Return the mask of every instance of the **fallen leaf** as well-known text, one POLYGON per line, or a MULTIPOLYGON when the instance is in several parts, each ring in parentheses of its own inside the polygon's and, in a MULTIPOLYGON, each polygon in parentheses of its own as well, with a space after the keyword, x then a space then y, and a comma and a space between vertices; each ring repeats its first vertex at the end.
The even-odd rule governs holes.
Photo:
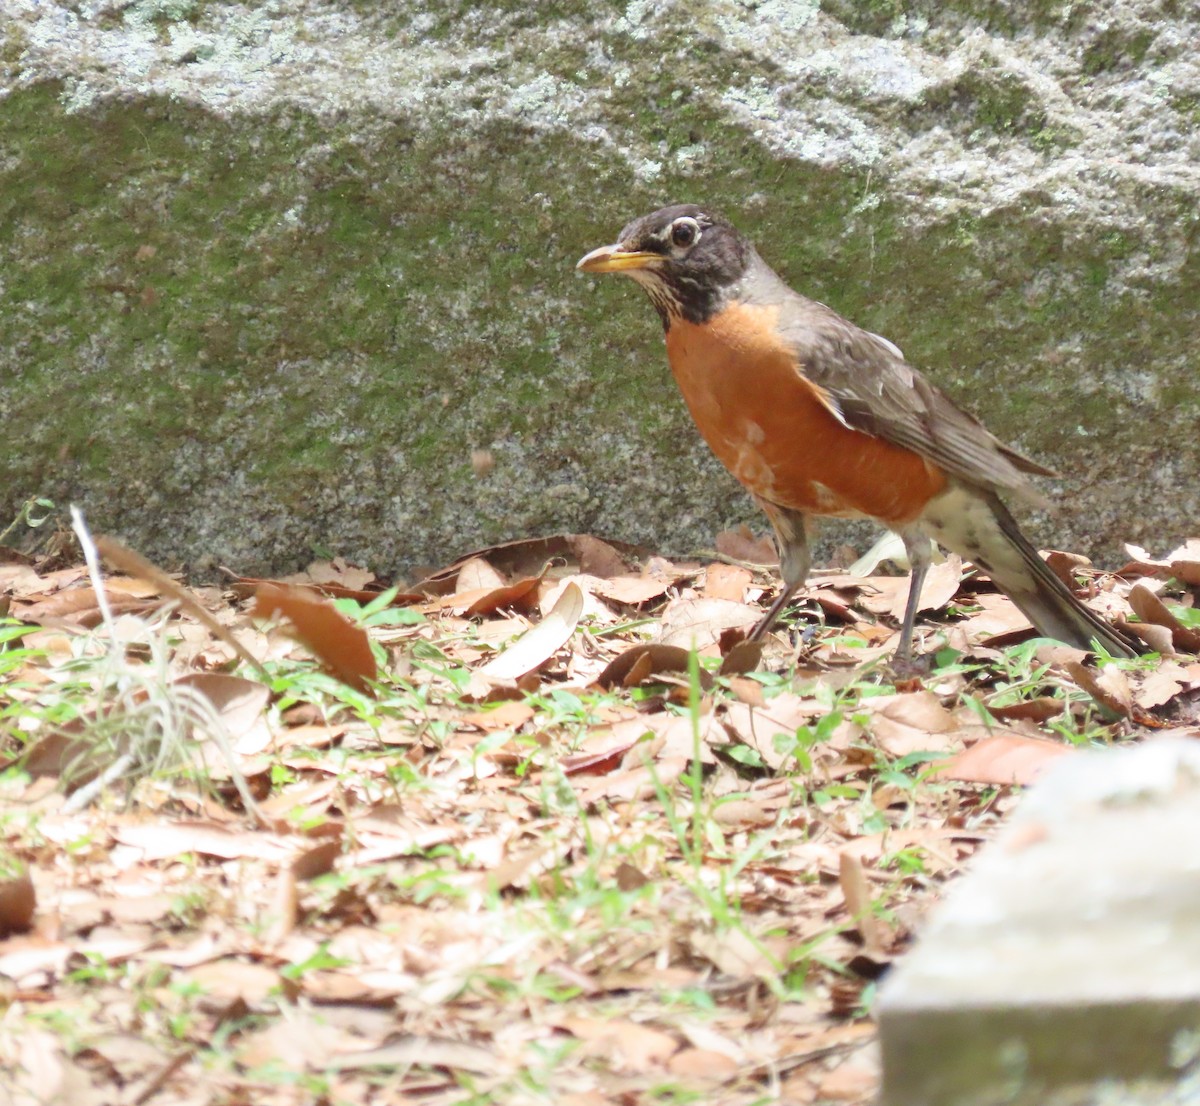
POLYGON ((718 533, 715 540, 716 552, 735 560, 765 567, 773 567, 779 564, 778 554, 773 538, 768 535, 754 535, 748 526, 742 524, 735 529, 718 533))
POLYGON ((149 822, 114 826, 112 836, 122 844, 138 849, 142 861, 147 862, 193 853, 228 859, 252 857, 289 863, 308 843, 303 837, 288 838, 260 832, 237 832, 211 822, 178 822, 157 824, 149 822))
MULTIPOLYGON (((962 576, 962 559, 956 554, 948 553, 941 563, 932 564, 928 570, 922 588, 917 612, 942 611, 958 592, 962 576)), ((886 589, 888 605, 885 612, 898 621, 903 618, 908 600, 909 578, 871 577, 870 581, 872 585, 886 589), (899 580, 901 584, 893 584, 892 580, 899 580), (889 583, 881 584, 885 579, 889 583)))
MULTIPOLYGON (((718 675, 725 677, 739 677, 757 669, 761 662, 765 644, 761 641, 739 640, 724 653, 718 675)), ((723 651, 725 646, 725 639, 722 637, 721 644, 723 651)))
POLYGON ((721 933, 709 932, 698 929, 692 932, 688 939, 694 951, 708 960, 722 973, 734 978, 751 977, 765 979, 777 979, 779 967, 763 946, 739 928, 732 928, 721 933))
POLYGON ((1142 680, 1136 691, 1135 698, 1139 707, 1146 710, 1151 710, 1164 705, 1184 690, 1192 687, 1192 682, 1186 669, 1181 665, 1165 660, 1157 668, 1146 675, 1142 680))
POLYGON ((1061 715, 1068 705, 1067 700, 1048 696, 1041 696, 1002 706, 986 705, 990 714, 998 720, 1024 720, 1040 723, 1061 715))
POLYGON ((504 587, 508 584, 504 576, 482 557, 472 557, 461 565, 455 584, 456 593, 470 592, 479 590, 488 591, 504 587))
POLYGON ((356 690, 367 692, 378 674, 367 631, 352 623, 327 601, 299 588, 268 584, 259 588, 255 597, 253 616, 266 619, 277 615, 289 621, 297 637, 312 654, 338 678, 356 690))
POLYGON ((264 684, 238 676, 219 673, 191 673, 174 680, 173 686, 190 688, 204 698, 215 709, 233 744, 235 751, 244 756, 252 756, 263 751, 271 743, 271 732, 266 720, 266 708, 270 698, 270 689, 264 684))
POLYGON ((831 1072, 822 1076, 817 1087, 817 1093, 821 1099, 833 1102, 863 1103, 873 1099, 879 1085, 879 1077, 873 1072, 864 1068, 843 1064, 831 1072))
POLYGON ((334 584, 348 592, 361 593, 375 580, 375 574, 369 570, 350 564, 340 557, 336 557, 331 560, 318 560, 310 563, 304 573, 282 580, 286 583, 294 582, 299 583, 310 581, 322 587, 334 584))
POLYGON ((468 1071, 479 1075, 494 1076, 514 1070, 515 1064, 513 1059, 502 1057, 485 1048, 458 1041, 424 1037, 407 1036, 374 1049, 358 1050, 330 1058, 325 1070, 348 1071, 369 1068, 395 1069, 421 1065, 443 1068, 452 1071, 468 1071))
POLYGON ((744 603, 718 599, 703 598, 673 601, 662 616, 659 640, 662 644, 702 650, 717 643, 723 630, 736 628, 749 629, 761 619, 761 611, 744 603))
POLYGON ((583 782, 574 782, 577 799, 582 807, 587 808, 603 800, 610 802, 627 802, 656 796, 660 789, 670 788, 683 774, 692 758, 682 756, 672 756, 655 760, 652 767, 648 764, 641 764, 595 778, 584 777, 583 782))
POLYGON ((597 1019, 578 1016, 569 1016, 557 1020, 557 1025, 588 1045, 585 1051, 588 1055, 611 1057, 617 1060, 615 1067, 619 1070, 641 1073, 661 1068, 680 1047, 674 1036, 640 1022, 631 1022, 619 1018, 597 1019))
POLYGON ((940 779, 1001 786, 1027 785, 1033 782, 1049 763, 1072 752, 1072 748, 1054 741, 1032 738, 1014 734, 999 734, 981 740, 937 766, 931 776, 940 779))
POLYGON ((566 587, 549 613, 503 652, 477 670, 491 680, 513 680, 537 668, 556 653, 570 638, 576 628, 584 606, 583 592, 573 584, 566 587))
POLYGON ((241 1001, 251 1008, 259 1007, 276 994, 294 1000, 300 992, 298 985, 267 965, 231 958, 225 958, 198 965, 183 972, 187 980, 212 998, 226 1003, 236 999, 241 1001))
POLYGON ((1192 653, 1200 652, 1200 631, 1187 628, 1174 616, 1158 596, 1143 582, 1139 582, 1130 589, 1128 600, 1130 606, 1140 619, 1146 622, 1166 628, 1171 632, 1173 645, 1177 650, 1192 653))
POLYGON ((28 870, 0 879, 0 939, 13 933, 26 931, 30 928, 36 907, 36 892, 28 870))
MULTIPOLYGON (((40 602, 15 608, 13 613, 23 621, 40 624, 50 621, 59 621, 85 628, 98 626, 102 617, 96 590, 89 586, 61 591, 40 602)), ((124 595, 106 588, 105 593, 110 613, 117 614, 145 612, 161 604, 161 600, 140 598, 130 595, 124 595)))
POLYGON ((902 757, 917 752, 942 752, 958 746, 962 742, 956 735, 958 724, 953 716, 940 703, 937 696, 926 689, 892 696, 883 696, 865 700, 863 705, 872 716, 870 730, 877 744, 891 756, 902 757))
POLYGON ((534 708, 522 700, 508 700, 482 710, 468 713, 462 716, 461 723, 485 730, 516 729, 533 718, 535 714, 534 708))
MULTIPOLYGON (((626 571, 626 561, 635 559, 627 554, 623 555, 615 545, 592 536, 584 534, 568 535, 567 540, 579 563, 580 573, 604 579, 624 575, 626 571)), ((625 546, 627 552, 632 547, 625 546)))
POLYGON ((1132 710, 1132 691, 1127 675, 1114 664, 1109 664, 1101 668, 1093 668, 1078 660, 1066 662, 1065 669, 1079 687, 1090 695, 1102 707, 1119 717, 1129 718, 1132 710))
POLYGON ((275 1064, 289 1072, 298 1073, 319 1071, 325 1068, 335 1051, 350 1051, 356 1042, 350 1035, 341 1032, 302 1008, 290 1012, 286 1019, 272 1021, 267 1025, 239 1034, 233 1053, 238 1063, 254 1068, 275 1064))
POLYGON ((1168 554, 1171 574, 1182 583, 1190 587, 1200 586, 1200 537, 1187 540, 1184 545, 1168 554))
POLYGON ((671 1057, 667 1064, 668 1070, 678 1076, 693 1082, 699 1081, 721 1083, 738 1072, 738 1063, 722 1053, 692 1048, 682 1050, 671 1057))
POLYGON ((602 579, 597 577, 592 581, 590 589, 593 593, 609 601, 632 607, 639 607, 648 602, 662 598, 673 584, 673 579, 658 579, 646 576, 630 576, 626 575, 602 579))
POLYGON ((498 544, 463 555, 445 568, 429 573, 415 588, 430 594, 444 594, 457 575, 461 565, 472 558, 483 558, 508 578, 532 575, 540 576, 548 563, 578 564, 580 571, 601 577, 625 572, 624 563, 613 573, 614 557, 635 562, 648 555, 648 551, 638 546, 615 541, 602 541, 589 535, 561 534, 547 537, 524 539, 498 544), (602 546, 613 551, 612 556, 603 552, 602 546))
MULTIPOLYGON (((686 649, 676 646, 657 643, 642 643, 628 648, 612 660, 596 678, 596 683, 603 688, 617 686, 630 687, 640 685, 653 675, 674 672, 684 673, 688 671, 690 652, 686 649)), ((711 686, 711 675, 708 681, 711 686)))
POLYGON ((873 913, 871 896, 861 859, 850 852, 842 851, 839 855, 839 880, 848 914, 855 924, 863 941, 864 951, 874 959, 878 960, 887 956, 884 922, 873 913))
POLYGON ((706 598, 719 599, 742 603, 745 598, 745 591, 753 579, 749 570, 740 566, 718 563, 713 563, 707 567, 702 591, 706 598))

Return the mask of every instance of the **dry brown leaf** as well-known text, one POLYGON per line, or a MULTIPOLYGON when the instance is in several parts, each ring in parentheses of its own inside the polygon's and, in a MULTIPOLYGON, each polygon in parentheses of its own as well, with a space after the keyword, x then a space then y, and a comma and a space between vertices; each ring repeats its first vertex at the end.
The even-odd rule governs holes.
POLYGON ((773 980, 778 974, 778 966, 763 946, 740 929, 735 928, 719 933, 712 933, 697 929, 690 934, 688 939, 694 951, 709 961, 723 974, 736 978, 753 977, 773 980))
MULTIPOLYGON (((630 687, 637 686, 649 679, 652 675, 667 673, 687 673, 690 654, 688 650, 677 646, 654 643, 644 643, 630 647, 613 659, 596 678, 596 683, 604 689, 615 686, 630 687)), ((711 686, 711 675, 707 681, 711 686)))
POLYGON ((870 730, 877 744, 891 756, 902 757, 917 752, 943 752, 961 746, 961 740, 956 733, 960 724, 940 703, 937 696, 926 690, 864 700, 863 706, 872 716, 870 730))
POLYGON ((1135 698, 1138 706, 1145 710, 1151 710, 1164 705, 1183 691, 1192 687, 1193 683, 1187 671, 1182 665, 1169 661, 1165 661, 1144 677, 1137 688, 1135 698))
POLYGON ((1182 583, 1190 587, 1200 587, 1200 538, 1191 538, 1182 546, 1168 554, 1171 574, 1182 583))
POLYGON ((694 1048, 685 1048, 671 1057, 667 1065, 668 1070, 677 1076, 691 1081, 714 1082, 718 1083, 723 1082, 736 1074, 739 1067, 738 1062, 729 1056, 719 1052, 694 1048))
POLYGON ((679 1048, 679 1043, 675 1037, 645 1024, 632 1022, 617 1018, 598 1019, 579 1016, 569 1016, 557 1020, 556 1024, 586 1044, 585 1053, 592 1056, 615 1058, 617 1071, 644 1072, 660 1069, 679 1048))
MULTIPOLYGON (((98 626, 102 617, 96 590, 89 586, 61 591, 40 602, 15 608, 13 613, 23 621, 38 624, 50 621, 63 622, 85 628, 98 626)), ((114 615, 145 612, 159 605, 161 601, 157 599, 145 599, 110 591, 106 587, 105 592, 110 612, 114 615)))
POLYGON ((538 589, 541 582, 541 577, 528 577, 514 581, 512 584, 466 593, 458 598, 465 599, 468 595, 472 597, 470 602, 463 608, 462 613, 467 617, 475 617, 501 610, 531 610, 537 605, 538 589))
POLYGON ((1073 751, 1071 747, 1053 741, 1006 733, 983 739, 938 766, 932 775, 939 779, 1002 786, 1031 784, 1048 764, 1073 751))
POLYGON ((299 588, 267 584, 259 588, 256 594, 253 615, 258 618, 283 617, 290 623, 297 637, 312 654, 340 680, 356 690, 370 692, 370 682, 377 678, 376 663, 366 631, 352 623, 327 601, 299 588))
POLYGON ((885 923, 872 912, 872 899, 861 859, 849 851, 842 851, 839 855, 839 880, 848 914, 855 924, 863 941, 864 951, 875 960, 886 957, 885 923))
POLYGON ((109 1088, 93 1087, 89 1074, 68 1056, 68 1047, 59 1034, 31 1030, 12 1036, 0 1056, 0 1090, 4 1091, 6 1106, 43 1106, 69 1103, 73 1106, 98 1106, 111 1100, 109 1088))
POLYGON ((746 604, 718 599, 698 598, 676 600, 670 604, 662 617, 659 641, 663 644, 703 650, 717 643, 723 631, 729 629, 748 629, 756 624, 762 616, 759 610, 746 604))
POLYGON ((308 843, 306 839, 297 837, 292 838, 257 832, 238 832, 211 822, 180 822, 168 823, 141 822, 113 827, 112 834, 116 840, 141 852, 141 861, 148 862, 193 853, 228 859, 252 857, 289 863, 308 843))
POLYGON ((1113 663, 1100 668, 1089 667, 1083 661, 1071 660, 1064 665, 1065 669, 1079 687, 1090 695, 1098 704, 1120 717, 1129 717, 1132 711, 1133 699, 1128 676, 1113 663))
POLYGON ((461 565, 455 583, 455 592, 460 593, 476 591, 489 591, 505 587, 507 583, 506 578, 482 557, 472 557, 461 565))
MULTIPOLYGON (((288 586, 309 592, 315 595, 338 599, 351 599, 363 605, 373 602, 382 594, 384 589, 378 585, 367 588, 350 588, 333 581, 316 583, 303 572, 280 580, 239 575, 227 569, 222 569, 230 579, 230 586, 234 593, 241 598, 251 597, 263 586, 288 586)), ((417 603, 429 598, 425 592, 400 590, 392 599, 391 605, 399 606, 417 603)))
POLYGON ((1040 723, 1061 715, 1068 705, 1068 700, 1049 696, 1042 696, 1002 706, 986 705, 990 714, 998 720, 1023 720, 1040 723))
POLYGON ((301 1008, 289 1012, 285 1019, 273 1020, 265 1026, 239 1034, 234 1054, 238 1063, 254 1068, 276 1065, 282 1070, 294 1073, 322 1071, 336 1051, 353 1051, 357 1040, 301 1008))
POLYGON ((718 563, 713 563, 707 567, 702 591, 706 598, 727 600, 739 603, 744 602, 746 589, 751 585, 752 576, 749 570, 740 566, 718 563))
POLYGON ((318 560, 309 564, 304 574, 298 574, 296 578, 285 578, 282 582, 288 583, 293 582, 300 583, 310 581, 320 586, 335 585, 350 592, 363 592, 376 578, 374 573, 366 569, 349 564, 341 557, 336 557, 331 560, 318 560))
POLYGON ((572 584, 566 587, 549 613, 503 652, 477 670, 490 680, 514 680, 539 667, 554 655, 572 637, 583 611, 584 601, 582 590, 572 584))
POLYGON ((848 1064, 843 1064, 830 1072, 822 1076, 817 1086, 817 1093, 821 1100, 832 1102, 863 1103, 873 1100, 879 1085, 879 1078, 876 1073, 866 1068, 848 1064))
MULTIPOLYGON (((923 584, 918 608, 919 612, 942 611, 958 592, 962 577, 962 560, 957 554, 948 553, 945 560, 930 566, 923 584)), ((868 579, 871 587, 880 590, 881 600, 869 599, 864 596, 863 605, 876 613, 886 613, 898 621, 903 618, 908 600, 909 582, 908 577, 885 577, 873 576, 868 579), (885 597, 887 605, 883 610, 878 609, 885 597)))
POLYGON ((463 715, 460 721, 465 725, 471 725, 483 730, 518 729, 536 715, 534 709, 522 700, 507 700, 488 708, 463 715))
POLYGON ((1043 555, 1047 565, 1070 590, 1075 591, 1079 586, 1076 577, 1090 575, 1094 568, 1092 561, 1085 556, 1070 551, 1046 550, 1043 555))
MULTIPOLYGON (((612 544, 592 536, 584 534, 568 535, 568 542, 579 563, 580 573, 604 579, 624 575, 626 571, 626 561, 635 559, 628 554, 624 555, 612 544)), ((632 547, 625 546, 627 552, 632 547)))
POLYGON ((591 583, 590 590, 603 599, 629 607, 639 607, 653 600, 661 599, 673 584, 672 578, 662 579, 645 576, 625 575, 607 578, 594 578, 591 583))
MULTIPOLYGON (((724 677, 737 677, 756 670, 761 662, 765 644, 761 641, 739 640, 726 649, 726 638, 723 634, 720 643, 724 655, 718 674, 724 677)), ((732 631, 733 634, 740 634, 740 631, 732 631)))
POLYGON ((690 762, 690 756, 659 757, 652 766, 642 764, 598 777, 585 777, 580 781, 575 781, 574 786, 579 803, 586 808, 601 801, 632 801, 656 796, 661 788, 669 788, 680 778, 690 762))
POLYGON ((791 740, 801 726, 808 725, 828 711, 814 699, 804 699, 791 693, 784 693, 767 701, 762 709, 740 702, 725 703, 721 717, 723 726, 730 739, 740 742, 758 751, 765 765, 776 771, 794 763, 791 740))
POLYGON ((217 712, 237 753, 244 756, 253 756, 263 751, 271 742, 271 732, 266 719, 266 710, 270 697, 270 690, 266 685, 241 677, 218 673, 192 673, 173 680, 173 686, 186 686, 203 696, 217 712))
POLYGON ((238 999, 251 1008, 260 1007, 278 993, 294 1001, 300 992, 296 982, 283 976, 279 972, 265 964, 230 958, 225 958, 197 965, 184 973, 188 980, 213 999, 226 1003, 238 999))
POLYGON ((623 721, 609 727, 600 727, 592 729, 585 738, 580 751, 559 758, 558 766, 566 774, 604 774, 617 768, 625 754, 639 741, 650 741, 657 723, 648 717, 623 721))
POLYGON ((747 525, 743 524, 732 530, 718 533, 715 540, 715 547, 717 552, 734 560, 767 567, 777 566, 780 562, 774 540, 768 535, 755 535, 747 525))
POLYGON ((269 946, 277 946, 294 931, 299 917, 299 891, 297 877, 290 867, 284 867, 277 875, 267 916, 268 928, 264 938, 269 946))
POLYGON ((1116 575, 1123 577, 1156 576, 1163 579, 1172 576, 1189 586, 1200 586, 1200 538, 1192 538, 1163 558, 1155 558, 1142 547, 1127 543, 1124 548, 1132 560, 1117 571, 1116 575))
POLYGON ((1131 587, 1128 597, 1129 605, 1142 621, 1170 629, 1175 650, 1191 653, 1200 652, 1200 631, 1187 628, 1174 616, 1158 596, 1142 581, 1131 587))
POLYGON ((729 680, 729 687, 731 692, 740 702, 755 708, 765 708, 767 702, 762 683, 756 680, 740 676, 732 676, 729 680))
POLYGON ((589 535, 561 534, 547 537, 524 539, 499 544, 465 554, 446 567, 428 574, 415 588, 430 594, 444 594, 452 584, 462 564, 473 558, 483 558, 508 578, 542 574, 548 564, 577 565, 580 571, 601 577, 625 572, 624 563, 617 569, 613 558, 635 562, 648 555, 648 551, 635 545, 614 541, 602 541, 589 535), (607 554, 602 546, 613 552, 607 554))
POLYGON ((967 615, 961 622, 957 623, 969 640, 990 646, 994 639, 1007 635, 1032 631, 1032 624, 1007 597, 999 593, 983 592, 971 596, 971 604, 979 609, 967 615))
POLYGON ((368 1068, 393 1069, 424 1065, 455 1071, 466 1071, 485 1076, 496 1076, 514 1069, 514 1060, 498 1056, 490 1050, 464 1042, 426 1037, 406 1036, 377 1048, 366 1050, 357 1050, 332 1057, 326 1066, 326 1070, 345 1071, 368 1068))
POLYGON ((14 933, 26 931, 30 928, 36 908, 36 892, 28 871, 23 871, 18 874, 0 878, 0 939, 14 933))
POLYGON ((335 832, 334 836, 306 850, 291 860, 290 869, 298 881, 309 881, 333 870, 336 861, 343 854, 343 844, 340 832, 335 832))

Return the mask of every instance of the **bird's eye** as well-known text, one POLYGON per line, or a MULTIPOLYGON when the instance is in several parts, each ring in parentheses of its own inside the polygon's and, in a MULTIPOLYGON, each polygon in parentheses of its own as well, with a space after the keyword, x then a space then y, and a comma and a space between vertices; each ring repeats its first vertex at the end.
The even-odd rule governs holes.
POLYGON ((689 217, 683 217, 675 221, 672 225, 670 235, 672 244, 680 248, 686 248, 692 246, 700 236, 700 227, 696 220, 689 217))

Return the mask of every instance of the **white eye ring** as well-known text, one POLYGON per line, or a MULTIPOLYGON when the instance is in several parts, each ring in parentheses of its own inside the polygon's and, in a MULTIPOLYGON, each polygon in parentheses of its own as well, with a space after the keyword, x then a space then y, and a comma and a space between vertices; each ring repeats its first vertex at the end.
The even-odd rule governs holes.
POLYGON ((702 232, 699 223, 692 217, 680 217, 671 224, 669 235, 672 245, 681 249, 689 249, 698 242, 702 232))

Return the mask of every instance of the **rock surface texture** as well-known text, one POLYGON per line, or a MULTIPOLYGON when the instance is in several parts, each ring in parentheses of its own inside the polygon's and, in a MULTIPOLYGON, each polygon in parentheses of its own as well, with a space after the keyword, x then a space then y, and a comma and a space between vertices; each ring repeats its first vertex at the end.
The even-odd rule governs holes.
POLYGON ((668 375, 655 316, 633 286, 576 279, 572 263, 635 216, 672 200, 709 203, 731 216, 793 285, 901 345, 910 359, 1006 438, 1063 473, 1043 489, 1063 506, 1035 535, 1113 560, 1123 539, 1161 548, 1186 535, 1200 511, 1200 387, 1194 362, 1200 282, 1195 256, 1200 197, 1200 16, 1196 7, 1165 0, 1019 4, 1005 0, 740 0, 524 3, 154 0, 0 0, 0 414, 5 426, 0 526, 33 494, 81 503, 93 524, 170 563, 281 570, 325 548, 389 571, 440 560, 480 543, 544 531, 590 531, 680 552, 711 545, 714 531, 756 512, 698 441, 668 375), (490 450, 492 466, 472 465, 472 450, 490 450))
POLYGON ((885 982, 877 1008, 884 1063, 883 1106, 1056 1106, 1060 1103, 1169 1106, 1200 1102, 1200 858, 1189 845, 1200 832, 1200 746, 1189 738, 1162 738, 1125 749, 1087 750, 1059 760, 1035 785, 1005 830, 982 851, 926 925, 916 948, 885 982))

